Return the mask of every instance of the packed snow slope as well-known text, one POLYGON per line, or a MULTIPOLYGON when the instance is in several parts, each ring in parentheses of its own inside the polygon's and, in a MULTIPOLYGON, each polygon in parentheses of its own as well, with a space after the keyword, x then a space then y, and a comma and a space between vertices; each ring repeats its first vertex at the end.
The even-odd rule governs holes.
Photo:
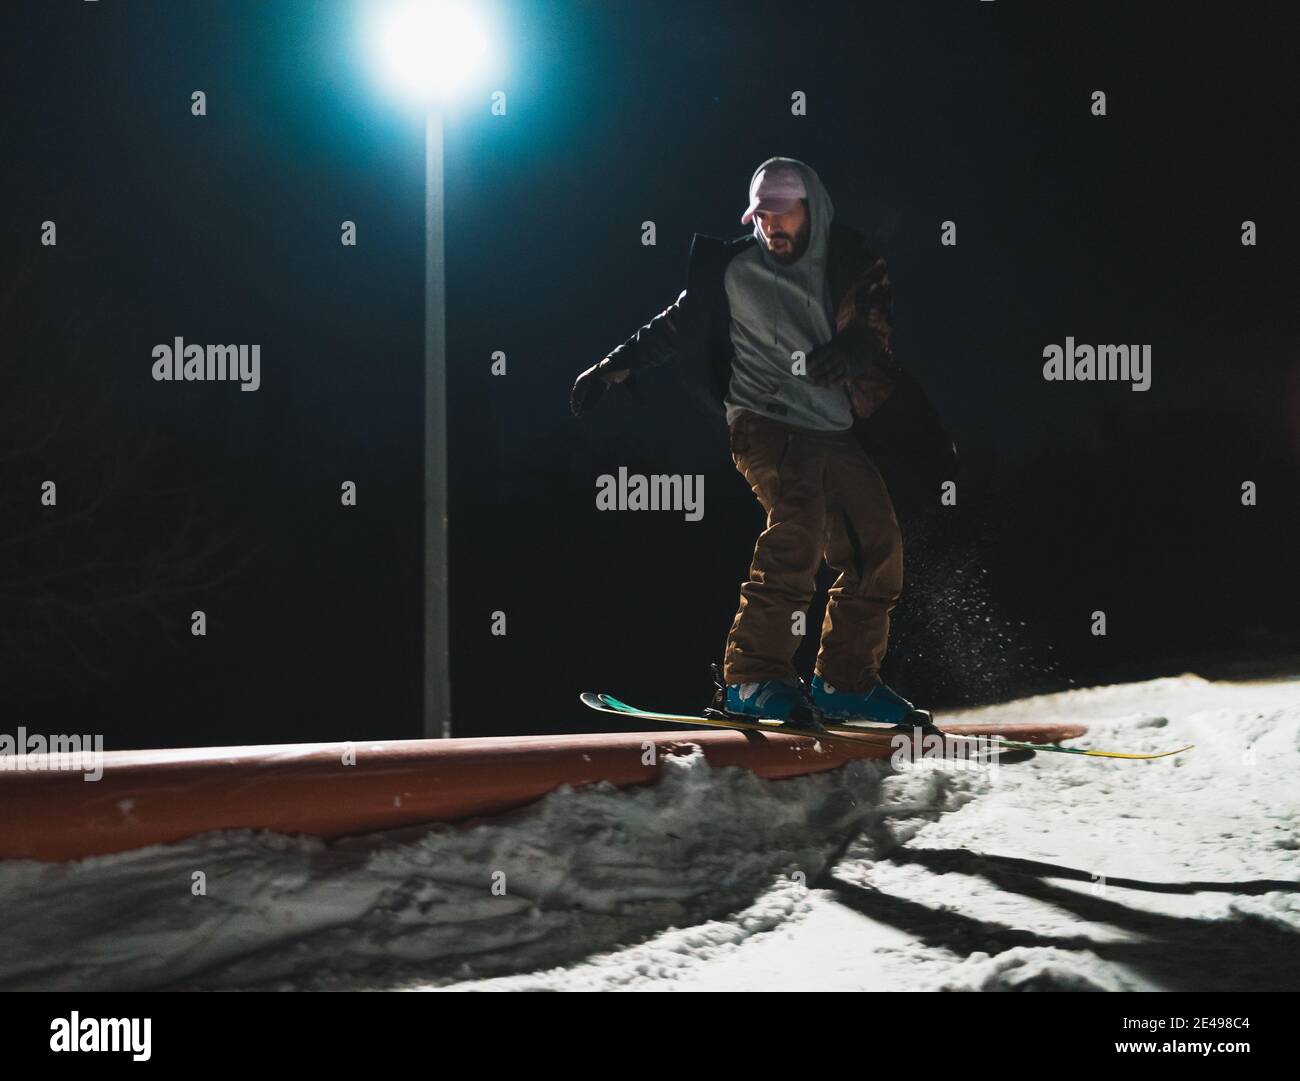
POLYGON ((461 825, 422 827, 333 843, 238 830, 60 866, 15 860, 0 864, 0 988, 384 988, 494 990, 1300 989, 1300 680, 1218 684, 1185 676, 1032 698, 963 713, 962 720, 1082 720, 1088 745, 1146 751, 1195 742, 1196 749, 1174 758, 1133 762, 1045 754, 994 770, 892 769, 887 762, 855 762, 829 774, 767 783, 740 769, 711 769, 700 755, 666 760, 662 782, 652 787, 563 789, 511 815, 461 825))

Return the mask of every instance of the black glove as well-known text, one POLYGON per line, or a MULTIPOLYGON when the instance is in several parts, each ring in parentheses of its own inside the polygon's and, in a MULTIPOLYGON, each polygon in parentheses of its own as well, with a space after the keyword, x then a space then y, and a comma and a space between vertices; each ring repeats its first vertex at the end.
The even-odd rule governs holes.
POLYGON ((573 386, 570 395, 570 408, 575 417, 579 417, 594 409, 610 385, 627 379, 631 373, 626 369, 615 369, 604 360, 580 373, 573 386))

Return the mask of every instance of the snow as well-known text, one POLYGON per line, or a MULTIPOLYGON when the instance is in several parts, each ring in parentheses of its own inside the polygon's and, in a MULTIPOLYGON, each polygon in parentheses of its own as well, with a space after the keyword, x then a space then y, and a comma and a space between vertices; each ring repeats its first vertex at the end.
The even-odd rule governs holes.
POLYGON ((1047 754, 996 770, 892 772, 887 763, 854 763, 828 774, 769 783, 739 769, 711 769, 700 755, 668 758, 659 785, 623 790, 607 785, 561 790, 511 815, 464 824, 413 828, 336 843, 236 830, 65 865, 0 862, 0 989, 255 988, 391 988, 473 990, 1067 990, 1300 988, 1300 867, 1296 777, 1300 756, 1300 680, 1214 684, 1191 675, 1026 699, 963 713, 968 720, 1079 720, 1090 725, 1086 745, 1148 751, 1195 742, 1196 749, 1173 758, 1138 763, 1047 754))

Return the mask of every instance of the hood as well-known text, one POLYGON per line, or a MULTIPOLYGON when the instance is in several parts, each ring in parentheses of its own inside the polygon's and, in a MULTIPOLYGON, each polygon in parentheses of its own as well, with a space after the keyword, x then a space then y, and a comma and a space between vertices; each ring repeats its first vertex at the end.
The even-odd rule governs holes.
MULTIPOLYGON (((778 344, 781 325, 781 303, 777 299, 784 290, 782 286, 795 289, 802 295, 802 307, 809 310, 815 305, 820 306, 833 325, 826 271, 828 263, 830 227, 834 211, 830 197, 815 170, 799 160, 785 157, 772 157, 760 164, 751 178, 750 191, 759 172, 776 162, 783 162, 796 168, 802 177, 807 194, 810 232, 808 247, 795 263, 788 265, 782 264, 768 251, 759 234, 759 222, 754 218, 753 236, 764 265, 770 274, 773 291, 772 316, 772 343, 778 344)), ((822 341, 829 335, 819 335, 822 341)))
POLYGON ((799 277, 809 276, 813 273, 824 273, 828 255, 830 226, 834 211, 830 197, 815 170, 799 160, 785 157, 772 157, 759 165, 751 178, 750 187, 762 170, 777 162, 785 163, 797 169, 803 178, 808 198, 810 222, 810 235, 809 246, 799 260, 787 267, 772 257, 760 239, 758 222, 755 218, 753 233, 766 264, 781 273, 799 277))

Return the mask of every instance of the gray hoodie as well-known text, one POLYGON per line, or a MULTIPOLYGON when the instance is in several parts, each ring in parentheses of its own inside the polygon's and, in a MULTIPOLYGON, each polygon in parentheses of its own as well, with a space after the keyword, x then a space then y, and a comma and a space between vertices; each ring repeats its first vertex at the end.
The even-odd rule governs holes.
MULTIPOLYGON (((731 317, 730 335, 735 350, 730 383, 725 402, 728 425, 744 410, 768 416, 796 426, 822 430, 844 430, 852 426, 853 414, 844 387, 819 388, 791 372, 794 351, 806 352, 832 338, 833 320, 826 270, 833 205, 814 169, 792 158, 772 158, 760 165, 756 173, 776 161, 790 162, 801 172, 808 195, 810 230, 809 246, 795 264, 783 266, 767 250, 761 239, 729 262, 724 276, 731 317)), ((758 239, 758 222, 755 218, 755 235, 758 239)))

